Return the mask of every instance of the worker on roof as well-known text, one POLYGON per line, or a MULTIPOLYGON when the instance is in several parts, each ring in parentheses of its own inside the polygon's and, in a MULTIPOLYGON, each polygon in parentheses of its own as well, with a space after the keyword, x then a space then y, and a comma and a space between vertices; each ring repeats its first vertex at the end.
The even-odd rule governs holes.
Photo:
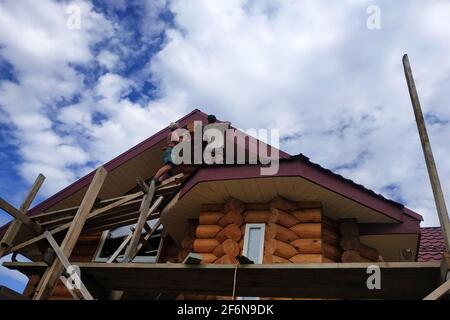
POLYGON ((162 157, 163 165, 157 172, 153 178, 156 185, 159 185, 161 182, 163 180, 169 176, 171 171, 175 165, 172 159, 172 151, 175 145, 176 145, 182 141, 182 138, 176 130, 180 128, 178 123, 174 122, 169 124, 169 129, 170 131, 167 137, 166 141, 167 145, 163 149, 163 153, 162 157))
POLYGON ((212 114, 207 116, 208 124, 204 127, 203 132, 203 140, 209 143, 218 139, 220 143, 216 147, 211 153, 207 153, 204 155, 205 159, 204 158, 205 163, 210 164, 223 164, 224 162, 225 133, 228 128, 229 130, 231 123, 229 122, 218 122, 216 116, 212 114))

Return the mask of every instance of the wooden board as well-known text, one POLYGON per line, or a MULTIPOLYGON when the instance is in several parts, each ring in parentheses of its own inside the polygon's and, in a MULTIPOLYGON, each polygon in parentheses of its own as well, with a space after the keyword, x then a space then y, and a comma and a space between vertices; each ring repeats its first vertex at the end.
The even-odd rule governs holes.
MULTIPOLYGON (((96 171, 95 175, 85 195, 77 212, 61 245, 62 254, 65 256, 70 256, 80 235, 89 214, 107 175, 107 170, 100 166, 96 171)), ((54 260, 53 264, 48 267, 39 284, 33 299, 35 300, 48 299, 51 295, 53 290, 56 285, 59 278, 64 269, 64 267, 59 260, 54 260)))
MULTIPOLYGON (((405 262, 401 263, 349 263, 291 264, 246 265, 239 268, 237 272, 237 279, 236 296, 294 297, 315 298, 369 299, 421 299, 434 290, 439 285, 439 262, 405 262), (374 264, 380 266, 382 278, 381 290, 368 290, 366 286, 367 275, 366 271, 368 266, 374 264)), ((123 264, 73 263, 80 266, 82 276, 92 277, 101 287, 117 290, 145 290, 169 293, 174 292, 193 294, 230 295, 232 291, 234 269, 234 265, 225 265, 207 264, 195 266, 189 266, 181 264, 123 264)), ((33 274, 42 274, 46 265, 42 263, 12 262, 4 262, 4 266, 10 269, 18 270, 28 275, 33 274)))

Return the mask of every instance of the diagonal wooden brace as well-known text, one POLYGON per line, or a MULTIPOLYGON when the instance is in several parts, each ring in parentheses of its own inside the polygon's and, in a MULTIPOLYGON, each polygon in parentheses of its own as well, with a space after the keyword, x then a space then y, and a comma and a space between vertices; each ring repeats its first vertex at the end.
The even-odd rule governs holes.
MULTIPOLYGON (((68 280, 68 279, 63 276, 61 276, 63 282, 71 293, 74 298, 77 297, 82 298, 85 300, 94 300, 94 299, 85 286, 80 277, 77 273, 72 273, 71 277, 75 278, 75 285, 68 280)), ((48 241, 67 272, 73 268, 69 261, 60 248, 55 240, 49 232, 45 230, 44 235, 48 241)))
POLYGON ((447 293, 448 294, 450 290, 450 252, 444 252, 443 254, 443 258, 441 262, 440 271, 440 279, 442 284, 436 289, 434 291, 424 298, 424 300, 436 300, 440 298, 447 293))
POLYGON ((122 251, 123 251, 130 241, 132 237, 134 232, 134 228, 132 226, 131 231, 119 246, 114 253, 110 256, 106 262, 107 263, 111 263, 115 262, 115 261, 122 251))
POLYGON ((145 235, 142 240, 139 244, 137 248, 137 252, 139 252, 140 251, 142 247, 147 245, 152 235, 154 234, 161 224, 160 219, 158 219, 158 220, 154 226, 154 227, 149 230, 145 235))
POLYGON ((447 293, 448 294, 450 290, 450 280, 448 280, 442 284, 436 289, 423 299, 424 300, 436 300, 443 296, 443 295, 447 293))
MULTIPOLYGON (((11 209, 12 206, 4 202, 5 207, 13 211, 12 213, 17 214, 17 211, 22 214, 18 216, 22 218, 26 217, 25 222, 30 223, 31 221, 30 227, 33 231, 35 233, 39 234, 42 230, 39 225, 35 224, 30 220, 26 214, 31 204, 35 198, 37 194, 45 179, 45 175, 39 174, 21 206, 18 211, 11 209)), ((4 236, 0 242, 0 257, 7 253, 9 248, 13 245, 15 239, 20 229, 24 222, 20 219, 16 217, 11 223, 6 232, 4 236)))

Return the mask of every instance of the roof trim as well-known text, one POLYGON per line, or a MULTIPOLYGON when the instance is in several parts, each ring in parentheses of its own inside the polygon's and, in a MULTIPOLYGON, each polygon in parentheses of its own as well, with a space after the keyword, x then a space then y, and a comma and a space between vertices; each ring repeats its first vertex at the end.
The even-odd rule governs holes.
MULTIPOLYGON (((131 148, 103 165, 105 169, 109 172, 111 171, 155 145, 164 139, 167 135, 169 131, 168 126, 150 137, 131 148)), ((37 214, 44 211, 71 195, 88 185, 89 185, 92 180, 95 173, 95 170, 94 170, 65 188, 48 198, 29 210, 29 215, 37 214)), ((197 109, 194 110, 177 121, 182 127, 193 121, 198 120, 206 120, 208 115, 197 109)))
MULTIPOLYGON (((272 177, 298 176, 363 205, 399 222, 410 219, 405 217, 405 212, 404 208, 401 204, 387 199, 357 184, 315 164, 298 158, 285 159, 281 159, 278 173, 272 177)), ((198 183, 211 181, 241 179, 271 177, 272 176, 264 176, 260 174, 261 165, 256 164, 235 166, 237 165, 214 166, 204 167, 198 171, 188 180, 180 191, 180 199, 198 183)), ((411 216, 414 220, 420 221, 422 217, 417 215, 419 217, 411 216)))
POLYGON ((407 215, 412 218, 416 220, 422 221, 424 220, 422 216, 414 211, 406 207, 403 207, 403 211, 405 215, 407 215))
POLYGON ((409 220, 411 221, 405 221, 401 224, 383 223, 358 223, 359 229, 359 236, 377 235, 400 234, 420 234, 421 230, 419 221, 409 220))

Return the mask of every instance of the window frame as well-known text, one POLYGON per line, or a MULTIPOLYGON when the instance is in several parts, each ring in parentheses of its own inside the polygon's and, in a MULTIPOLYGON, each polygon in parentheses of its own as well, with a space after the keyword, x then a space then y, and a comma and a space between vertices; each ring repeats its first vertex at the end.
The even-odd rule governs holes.
MULTIPOLYGON (((95 262, 104 262, 106 263, 109 258, 110 257, 100 257, 103 248, 105 243, 108 238, 108 233, 112 230, 110 229, 111 230, 106 230, 102 232, 102 236, 101 237, 93 258, 92 261, 95 262)), ((162 234, 164 230, 164 229, 161 224, 160 229, 161 227, 161 230, 159 235, 160 237, 160 242, 158 246, 157 251, 155 256, 135 256, 135 258, 131 261, 133 262, 144 263, 157 263, 158 254, 161 249, 161 242, 163 239, 162 234)), ((124 252, 118 256, 116 260, 120 262, 123 258, 124 252)), ((131 227, 132 225, 128 226, 131 227)), ((132 232, 131 229, 130 232, 132 232)), ((152 237, 154 236, 153 234, 152 237)))
MULTIPOLYGON (((265 230, 266 224, 264 223, 248 223, 245 227, 244 239, 243 250, 242 254, 246 257, 250 259, 252 258, 248 257, 249 241, 250 233, 250 229, 255 228, 260 228, 261 230, 261 236, 259 250, 259 257, 260 257, 259 261, 254 261, 252 260, 255 264, 263 264, 264 253, 265 235, 265 230)), ((258 297, 240 297, 237 299, 242 300, 260 300, 260 298, 258 297)))
POLYGON ((262 232, 262 241, 260 241, 259 249, 259 253, 260 261, 254 261, 255 264, 262 264, 263 262, 264 250, 265 230, 265 223, 247 223, 245 229, 244 237, 243 250, 243 255, 250 259, 251 259, 248 255, 250 231, 251 228, 260 228, 262 232))

